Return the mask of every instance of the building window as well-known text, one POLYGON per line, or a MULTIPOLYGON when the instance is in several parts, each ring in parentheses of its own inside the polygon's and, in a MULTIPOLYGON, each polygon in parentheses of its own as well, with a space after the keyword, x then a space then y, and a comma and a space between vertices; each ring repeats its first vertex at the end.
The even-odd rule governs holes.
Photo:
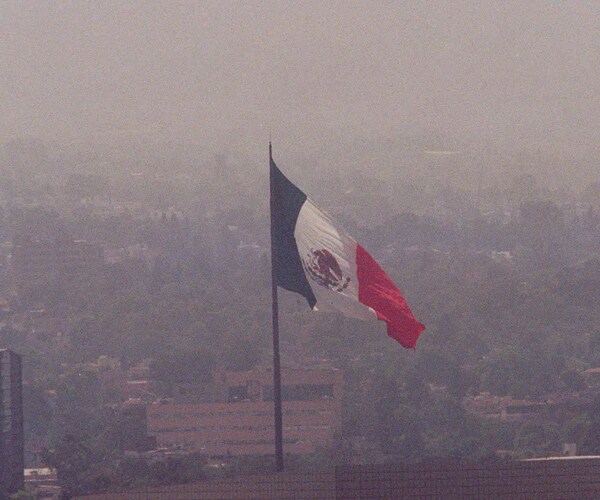
POLYGON ((245 384, 244 386, 235 386, 229 387, 229 402, 233 402, 240 401, 249 400, 248 388, 245 384))

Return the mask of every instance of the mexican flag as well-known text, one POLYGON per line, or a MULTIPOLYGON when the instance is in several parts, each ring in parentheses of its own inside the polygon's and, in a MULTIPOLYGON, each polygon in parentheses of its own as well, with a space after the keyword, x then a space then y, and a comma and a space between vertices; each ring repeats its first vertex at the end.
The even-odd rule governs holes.
POLYGON ((304 296, 313 310, 326 311, 337 311, 347 316, 368 321, 382 320, 387 323, 387 334, 406 348, 414 348, 419 336, 425 328, 414 316, 398 288, 367 251, 340 228, 336 221, 318 207, 297 187, 284 176, 271 158, 270 165, 272 257, 276 285, 304 296))

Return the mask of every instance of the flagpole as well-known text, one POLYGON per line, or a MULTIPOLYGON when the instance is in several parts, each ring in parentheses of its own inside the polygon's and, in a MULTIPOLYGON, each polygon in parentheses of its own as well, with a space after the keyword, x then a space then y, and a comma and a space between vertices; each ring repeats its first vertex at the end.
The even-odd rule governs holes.
MULTIPOLYGON (((273 347, 273 384, 274 406, 275 440, 276 470, 280 472, 284 470, 283 451, 282 414, 281 387, 281 376, 279 342, 278 305, 278 295, 274 254, 274 233, 273 216, 274 206, 273 185, 271 180, 270 189, 271 239, 271 259, 272 315, 273 347)), ((273 161, 271 141, 269 139, 269 162, 270 168, 273 161)))

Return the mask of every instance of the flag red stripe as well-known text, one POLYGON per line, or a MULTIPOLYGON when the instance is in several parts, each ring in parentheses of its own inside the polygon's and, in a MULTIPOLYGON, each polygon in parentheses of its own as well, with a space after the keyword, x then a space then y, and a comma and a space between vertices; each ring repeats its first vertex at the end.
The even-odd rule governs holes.
POLYGON ((398 288, 366 250, 358 243, 356 257, 359 301, 370 307, 376 312, 378 319, 387 322, 387 334, 396 340, 403 346, 407 348, 414 348, 419 336, 425 328, 413 315, 409 307, 398 288))

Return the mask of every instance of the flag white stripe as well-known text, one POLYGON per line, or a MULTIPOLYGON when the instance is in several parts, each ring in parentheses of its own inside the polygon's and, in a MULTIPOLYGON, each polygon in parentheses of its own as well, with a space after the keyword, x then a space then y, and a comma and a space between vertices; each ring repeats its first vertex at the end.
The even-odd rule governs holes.
POLYGON ((311 200, 307 199, 300 210, 296 224, 294 234, 307 279, 317 300, 316 309, 323 311, 338 311, 348 316, 363 320, 377 320, 377 315, 373 309, 359 302, 358 295, 358 283, 356 263, 356 255, 357 243, 338 227, 336 222, 327 214, 318 208, 311 200), (327 286, 319 281, 319 254, 314 253, 323 250, 330 252, 341 270, 341 275, 327 286))

